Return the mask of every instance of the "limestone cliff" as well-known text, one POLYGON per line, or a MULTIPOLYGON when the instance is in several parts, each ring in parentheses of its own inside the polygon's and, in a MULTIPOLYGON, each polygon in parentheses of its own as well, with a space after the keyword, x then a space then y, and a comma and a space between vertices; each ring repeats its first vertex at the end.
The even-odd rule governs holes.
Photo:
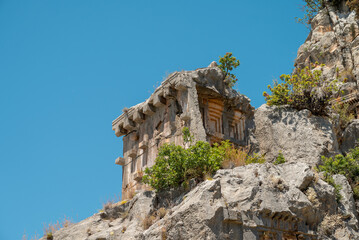
POLYGON ((325 64, 323 75, 330 80, 337 79, 346 82, 342 88, 344 95, 357 92, 357 86, 359 79, 359 27, 355 12, 350 10, 345 4, 345 1, 341 1, 341 5, 339 8, 327 3, 324 9, 319 12, 314 18, 311 23, 311 30, 304 44, 300 46, 295 63, 296 68, 302 68, 316 62, 325 64))

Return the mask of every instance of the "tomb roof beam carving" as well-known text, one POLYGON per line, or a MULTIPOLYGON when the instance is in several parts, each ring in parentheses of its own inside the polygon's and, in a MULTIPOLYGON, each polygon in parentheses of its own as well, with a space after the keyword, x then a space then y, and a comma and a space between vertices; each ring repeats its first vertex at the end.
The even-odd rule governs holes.
POLYGON ((135 129, 136 128, 136 124, 127 116, 125 116, 123 123, 123 128, 129 131, 131 131, 135 129))
POLYGON ((118 165, 124 166, 125 164, 125 159, 123 157, 119 157, 115 160, 115 164, 118 165))
POLYGON ((142 108, 144 114, 150 116, 152 116, 156 111, 156 109, 154 105, 149 102, 148 102, 143 106, 143 110, 142 108))
POLYGON ((143 110, 137 109, 136 109, 133 114, 133 121, 137 123, 141 123, 145 121, 145 116, 143 112, 141 111, 143 110))
POLYGON ((127 130, 123 128, 123 123, 121 122, 119 123, 112 127, 114 128, 111 128, 115 131, 115 135, 118 137, 122 136, 127 134, 128 132, 127 130))
POLYGON ((160 107, 166 105, 166 100, 163 96, 163 92, 161 91, 160 91, 154 95, 153 98, 153 105, 156 107, 160 107))

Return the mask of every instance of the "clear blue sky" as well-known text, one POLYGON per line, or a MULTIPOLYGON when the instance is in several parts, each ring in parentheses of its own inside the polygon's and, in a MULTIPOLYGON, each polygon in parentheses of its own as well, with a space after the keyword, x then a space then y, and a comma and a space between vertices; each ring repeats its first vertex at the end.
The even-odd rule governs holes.
POLYGON ((144 101, 167 74, 177 70, 192 70, 206 65, 231 51, 241 62, 240 68, 235 71, 239 79, 238 90, 251 98, 254 106, 258 107, 264 103, 262 93, 271 82, 281 74, 291 72, 298 47, 305 41, 308 31, 304 26, 295 22, 294 17, 302 14, 300 7, 302 0, 269 0, 246 1, 231 0, 137 1, 102 0, 0 0, 0 180, 1 184, 0 211, 0 240, 20 239, 25 231, 29 237, 42 233, 43 223, 52 223, 66 216, 79 221, 97 212, 107 200, 119 197, 121 189, 121 167, 114 164, 114 160, 122 154, 122 138, 116 138, 111 128, 111 121, 121 114, 122 109, 144 101))

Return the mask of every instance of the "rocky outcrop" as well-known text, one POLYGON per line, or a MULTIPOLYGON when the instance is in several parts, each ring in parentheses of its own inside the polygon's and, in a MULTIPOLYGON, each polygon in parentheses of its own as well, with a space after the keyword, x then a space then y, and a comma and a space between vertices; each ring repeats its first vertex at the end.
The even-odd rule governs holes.
POLYGON ((342 216, 346 217, 349 219, 348 224, 354 229, 358 231, 359 230, 358 219, 358 214, 357 214, 355 202, 353 197, 353 193, 352 189, 344 175, 334 175, 333 178, 336 184, 340 186, 340 194, 341 198, 339 204, 339 212, 340 212, 342 216))
POLYGON ((319 12, 314 18, 311 23, 311 32, 303 45, 299 48, 295 65, 297 67, 302 68, 316 62, 327 64, 323 73, 327 78, 332 80, 338 78, 342 80, 346 77, 348 82, 347 86, 348 90, 354 87, 355 89, 359 76, 359 29, 358 22, 355 18, 355 12, 350 12, 342 0, 342 6, 338 8, 327 2, 324 9, 319 12))
POLYGON ((342 135, 341 151, 344 153, 348 153, 350 149, 354 148, 358 144, 359 136, 359 119, 355 119, 348 125, 342 135))
MULTIPOLYGON (((232 169, 219 170, 214 177, 201 183, 188 193, 184 192, 167 197, 151 191, 138 193, 132 200, 121 205, 115 205, 81 222, 58 231, 54 233, 54 239, 86 239, 90 240, 111 239, 235 239, 358 239, 359 235, 355 232, 356 216, 355 210, 351 207, 345 207, 341 211, 335 199, 334 188, 318 178, 308 165, 304 163, 289 163, 278 165, 267 163, 262 165, 258 164, 253 164, 232 169)), ((345 191, 345 201, 352 199, 351 191, 345 191)), ((347 184, 345 178, 339 178, 342 184, 347 184)))
POLYGON ((251 139, 254 146, 260 153, 265 155, 266 161, 273 162, 281 151, 287 162, 304 162, 314 166, 319 163, 322 155, 328 156, 338 153, 338 148, 335 134, 333 132, 332 125, 327 118, 315 116, 308 110, 297 111, 288 107, 271 107, 264 104, 256 110, 254 117, 254 127, 251 139))

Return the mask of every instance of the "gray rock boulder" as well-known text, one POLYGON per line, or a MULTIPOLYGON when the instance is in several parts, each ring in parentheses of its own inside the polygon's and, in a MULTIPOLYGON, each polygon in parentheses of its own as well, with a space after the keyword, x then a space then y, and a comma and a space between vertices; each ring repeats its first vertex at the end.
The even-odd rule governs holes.
POLYGON ((341 175, 334 175, 333 178, 335 182, 335 184, 342 186, 341 187, 340 193, 341 197, 339 204, 339 210, 341 214, 349 219, 350 219, 348 223, 350 224, 352 228, 358 230, 359 227, 358 222, 358 217, 352 189, 347 180, 345 176, 341 175))
POLYGON ((265 155, 267 161, 271 162, 275 160, 281 150, 287 162, 304 162, 314 166, 319 163, 322 155, 330 155, 338 153, 338 146, 335 134, 334 135, 332 125, 327 118, 315 116, 308 110, 299 111, 286 107, 271 107, 264 104, 254 112, 254 123, 255 127, 251 135, 252 143, 260 153, 265 155))
POLYGON ((340 148, 343 153, 348 153, 350 149, 354 148, 358 142, 359 136, 359 119, 355 119, 347 126, 342 135, 342 142, 340 148))

